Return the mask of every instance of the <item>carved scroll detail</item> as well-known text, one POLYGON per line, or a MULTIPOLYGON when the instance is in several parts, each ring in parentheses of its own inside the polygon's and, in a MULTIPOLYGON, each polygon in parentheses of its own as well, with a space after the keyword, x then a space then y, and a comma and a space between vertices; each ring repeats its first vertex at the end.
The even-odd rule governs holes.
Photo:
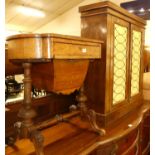
POLYGON ((106 131, 98 126, 96 120, 96 112, 94 110, 90 109, 87 108, 86 104, 87 98, 85 94, 84 93, 84 86, 82 86, 79 91, 79 95, 77 95, 76 100, 77 98, 79 108, 80 108, 81 115, 81 119, 84 120, 88 120, 91 126, 91 127, 93 130, 94 131, 100 135, 105 135, 106 131))

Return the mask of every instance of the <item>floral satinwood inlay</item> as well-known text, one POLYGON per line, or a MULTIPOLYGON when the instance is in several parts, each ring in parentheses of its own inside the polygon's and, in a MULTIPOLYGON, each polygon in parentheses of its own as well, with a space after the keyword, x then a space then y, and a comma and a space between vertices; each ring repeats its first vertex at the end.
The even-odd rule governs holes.
POLYGON ((127 39, 128 31, 127 27, 122 26, 117 24, 115 24, 114 27, 114 64, 113 81, 113 104, 116 104, 121 101, 125 99, 126 91, 126 65, 127 47, 127 39))
POLYGON ((131 79, 131 96, 136 95, 138 92, 139 94, 139 83, 140 77, 139 79, 140 73, 140 60, 141 44, 141 34, 142 36, 141 32, 133 30, 132 35, 132 66, 131 70, 132 68, 131 79))

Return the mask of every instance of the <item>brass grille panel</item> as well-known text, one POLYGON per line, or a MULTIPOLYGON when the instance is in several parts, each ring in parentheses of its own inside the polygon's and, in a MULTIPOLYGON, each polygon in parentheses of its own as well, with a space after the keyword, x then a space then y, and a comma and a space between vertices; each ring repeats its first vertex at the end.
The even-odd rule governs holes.
POLYGON ((131 96, 136 95, 138 92, 139 94, 139 82, 140 76, 139 78, 140 74, 140 59, 141 43, 141 34, 142 36, 141 32, 133 30, 132 35, 132 66, 131 81, 131 96))
POLYGON ((116 104, 121 101, 125 99, 126 91, 126 64, 127 46, 127 36, 128 30, 127 32, 127 27, 122 26, 117 24, 115 24, 114 27, 114 64, 113 81, 113 104, 116 104))

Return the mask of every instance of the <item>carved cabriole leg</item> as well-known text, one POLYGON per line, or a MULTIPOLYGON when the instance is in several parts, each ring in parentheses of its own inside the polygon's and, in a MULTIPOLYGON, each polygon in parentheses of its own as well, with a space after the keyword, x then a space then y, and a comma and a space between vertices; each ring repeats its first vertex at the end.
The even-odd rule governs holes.
POLYGON ((92 129, 96 132, 101 135, 105 135, 105 133, 106 133, 104 129, 98 127, 97 123, 96 122, 96 112, 94 110, 90 109, 87 108, 86 104, 87 98, 85 94, 84 93, 84 86, 82 86, 79 91, 79 96, 78 94, 76 98, 78 102, 78 107, 80 108, 81 116, 81 117, 83 120, 86 119, 88 120, 90 124, 92 129))
POLYGON ((21 130, 17 132, 20 134, 20 138, 30 138, 31 140, 34 144, 36 150, 36 154, 39 155, 43 155, 43 137, 40 132, 36 130, 33 124, 33 120, 32 119, 36 116, 36 112, 35 111, 32 107, 31 90, 32 85, 31 84, 31 63, 23 63, 24 73, 24 81, 23 79, 24 85, 24 100, 21 109, 19 111, 18 115, 21 119, 22 117, 22 121, 20 126, 17 125, 18 130, 21 130))

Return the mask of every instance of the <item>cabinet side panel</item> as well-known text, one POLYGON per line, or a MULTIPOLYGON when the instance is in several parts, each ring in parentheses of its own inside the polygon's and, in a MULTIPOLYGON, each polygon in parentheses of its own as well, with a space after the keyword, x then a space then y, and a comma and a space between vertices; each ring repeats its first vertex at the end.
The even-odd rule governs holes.
POLYGON ((104 43, 102 46, 101 59, 97 60, 93 60, 92 63, 91 61, 89 67, 85 81, 85 86, 86 94, 88 98, 88 102, 89 106, 95 110, 97 112, 104 113, 105 107, 105 94, 106 84, 108 83, 105 83, 106 73, 106 63, 108 63, 106 59, 106 55, 107 33, 107 16, 102 14, 103 15, 93 15, 81 17, 81 36, 87 38, 94 39, 98 39, 104 41, 104 43))

